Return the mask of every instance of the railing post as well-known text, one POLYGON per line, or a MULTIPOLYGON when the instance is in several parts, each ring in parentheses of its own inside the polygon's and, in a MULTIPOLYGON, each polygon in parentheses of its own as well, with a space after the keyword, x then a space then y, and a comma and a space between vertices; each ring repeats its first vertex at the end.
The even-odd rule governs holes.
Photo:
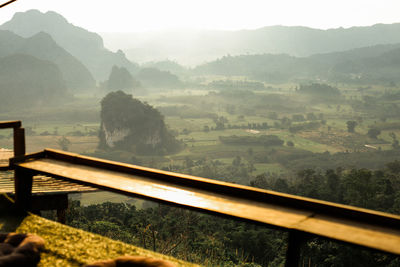
POLYGON ((31 209, 32 189, 33 177, 33 173, 29 171, 23 170, 19 168, 15 168, 15 179, 14 183, 15 187, 15 202, 18 210, 23 211, 27 211, 31 209))
POLYGON ((22 156, 25 155, 26 150, 25 147, 25 129, 23 128, 14 128, 13 135, 14 133, 14 145, 13 143, 14 149, 14 157, 22 156))
POLYGON ((66 222, 66 209, 57 209, 57 221, 63 224, 67 223, 66 222))
POLYGON ((300 256, 300 250, 301 246, 305 241, 305 235, 299 231, 291 230, 288 235, 288 245, 286 253, 286 256, 285 267, 297 267, 299 266, 300 256))

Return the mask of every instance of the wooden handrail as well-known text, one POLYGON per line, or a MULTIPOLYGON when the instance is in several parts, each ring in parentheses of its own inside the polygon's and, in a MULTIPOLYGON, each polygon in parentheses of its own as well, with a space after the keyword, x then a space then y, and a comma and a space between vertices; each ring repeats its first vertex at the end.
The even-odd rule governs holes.
POLYGON ((18 0, 11 0, 9 1, 8 1, 2 4, 0 4, 0 8, 2 8, 18 0))
POLYGON ((19 120, 15 121, 0 121, 0 129, 13 128, 20 128, 22 125, 21 121, 17 121, 19 120))
MULTIPOLYGON (((163 171, 127 164, 98 159, 50 149, 41 152, 10 160, 16 172, 16 199, 21 208, 29 209, 32 176, 39 173, 127 195, 155 200, 205 212, 227 216, 267 225, 289 231, 293 237, 289 240, 298 240, 304 233, 328 238, 400 255, 400 216, 318 200, 228 183, 219 181, 163 171)), ((299 250, 294 246, 293 251, 299 250)))
MULTIPOLYGON (((17 120, 15 121, 0 121, 0 129, 4 129, 11 128, 13 129, 13 145, 14 157, 17 157, 24 156, 26 152, 25 139, 25 129, 21 127, 22 125, 21 121, 17 120)), ((11 167, 9 166, 4 166, 0 168, 1 169, 8 169, 11 167)))

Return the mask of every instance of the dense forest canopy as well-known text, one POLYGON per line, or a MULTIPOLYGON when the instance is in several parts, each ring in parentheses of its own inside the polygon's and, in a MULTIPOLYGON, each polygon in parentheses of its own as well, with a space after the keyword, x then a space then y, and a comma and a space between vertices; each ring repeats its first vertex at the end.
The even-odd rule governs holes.
POLYGON ((297 90, 300 93, 315 95, 325 97, 335 97, 340 96, 340 92, 338 88, 330 86, 331 85, 314 83, 312 84, 301 84, 297 90))

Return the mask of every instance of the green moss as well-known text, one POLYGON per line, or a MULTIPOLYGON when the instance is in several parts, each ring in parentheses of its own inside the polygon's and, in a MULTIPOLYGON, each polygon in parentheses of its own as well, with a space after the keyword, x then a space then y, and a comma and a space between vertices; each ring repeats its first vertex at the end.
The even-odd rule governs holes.
POLYGON ((124 255, 136 255, 153 257, 168 260, 179 266, 199 266, 194 264, 189 263, 167 256, 107 238, 100 235, 90 233, 48 220, 36 215, 30 214, 26 215, 15 215, 10 213, 14 208, 9 200, 3 194, 0 199, 0 232, 9 232, 13 231, 21 233, 32 233, 40 236, 46 240, 46 248, 42 255, 39 266, 64 266, 79 266, 99 260, 109 259, 124 255))
POLYGON ((90 233, 54 222, 35 215, 28 215, 22 222, 16 230, 18 232, 28 232, 36 234, 42 237, 46 240, 46 251, 42 254, 42 259, 39 266, 80 266, 97 260, 113 258, 123 255, 137 255, 161 258, 173 262, 178 266, 197 266, 192 264, 170 257, 120 242, 109 239, 99 235, 90 233))

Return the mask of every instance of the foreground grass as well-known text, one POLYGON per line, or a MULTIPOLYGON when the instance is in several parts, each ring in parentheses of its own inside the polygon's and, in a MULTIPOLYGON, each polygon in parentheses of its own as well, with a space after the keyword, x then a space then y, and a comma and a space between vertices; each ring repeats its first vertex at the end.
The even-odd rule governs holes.
POLYGON ((91 233, 54 222, 32 214, 25 215, 8 215, 7 209, 12 209, 12 205, 5 199, 1 195, 0 206, 0 231, 5 232, 32 233, 40 236, 46 241, 45 250, 41 255, 41 260, 38 266, 43 267, 47 266, 62 267, 68 266, 75 267, 90 263, 94 261, 113 258, 124 255, 137 255, 158 258, 171 261, 178 266, 199 266, 193 264, 131 245, 118 241, 112 240, 103 236, 91 233))

